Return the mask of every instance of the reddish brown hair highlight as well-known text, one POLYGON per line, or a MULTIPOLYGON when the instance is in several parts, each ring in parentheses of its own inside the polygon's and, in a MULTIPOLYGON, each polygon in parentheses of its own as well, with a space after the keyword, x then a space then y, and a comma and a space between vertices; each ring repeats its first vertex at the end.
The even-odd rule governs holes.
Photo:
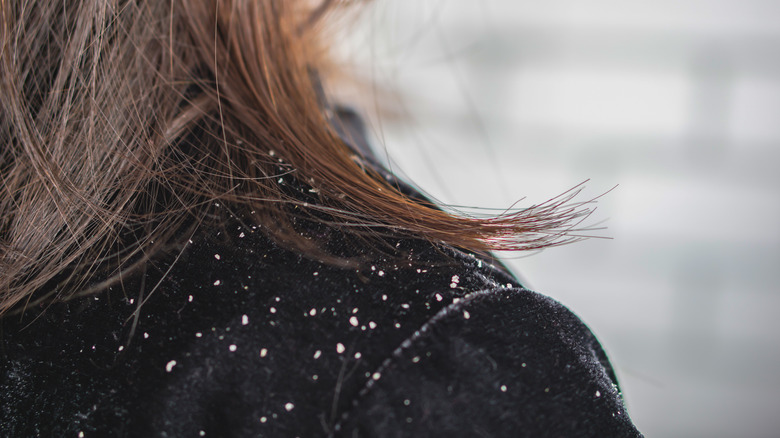
MULTIPOLYGON (((139 266, 168 243, 187 218, 204 219, 215 201, 255 211, 269 236, 297 251, 316 252, 310 241, 294 231, 290 216, 301 214, 358 235, 381 229, 480 251, 535 249, 571 241, 572 222, 586 214, 570 193, 534 207, 489 218, 479 218, 445 212, 428 203, 412 200, 354 160, 355 153, 336 135, 315 79, 331 70, 323 22, 343 4, 327 0, 318 5, 298 0, 242 0, 149 2, 129 0, 83 0, 77 3, 75 2, 2 1, 0 69, 0 183, 0 314, 24 302, 45 286, 53 291, 49 299, 62 299, 82 290, 101 269, 112 279, 139 266), (289 194, 277 180, 287 173, 316 192, 316 202, 305 202, 289 194)), ((88 290, 99 290, 110 283, 105 282, 88 290)))

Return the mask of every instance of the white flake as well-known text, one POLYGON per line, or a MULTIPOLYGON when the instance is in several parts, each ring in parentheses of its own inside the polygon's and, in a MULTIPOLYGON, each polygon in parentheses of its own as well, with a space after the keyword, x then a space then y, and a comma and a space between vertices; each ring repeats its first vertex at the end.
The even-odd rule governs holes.
POLYGON ((268 352, 267 348, 262 348, 260 351, 260 356, 261 358, 266 357, 266 356, 268 352))
POLYGON ((249 321, 248 315, 244 314, 243 316, 242 314, 242 325, 248 325, 249 321))
POLYGON ((165 368, 167 372, 171 372, 176 365, 178 363, 174 360, 170 360, 166 365, 165 368))
POLYGON ((237 350, 237 346, 235 344, 231 344, 229 347, 229 349, 231 352, 235 352, 237 350))
POLYGON ((338 343, 336 349, 337 349, 337 353, 341 354, 342 353, 345 351, 345 347, 342 343, 338 343))
POLYGON ((352 326, 358 326, 359 324, 357 317, 353 316, 351 317, 350 317, 349 321, 352 326))

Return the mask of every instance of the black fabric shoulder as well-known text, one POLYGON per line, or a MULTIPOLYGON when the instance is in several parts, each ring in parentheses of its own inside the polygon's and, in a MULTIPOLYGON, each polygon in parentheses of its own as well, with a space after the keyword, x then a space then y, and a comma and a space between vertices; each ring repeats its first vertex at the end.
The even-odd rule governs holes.
MULTIPOLYGON (((630 426, 601 349, 586 327, 563 307, 542 296, 517 288, 517 282, 500 268, 470 254, 424 241, 397 240, 393 257, 365 248, 358 249, 366 263, 357 269, 322 264, 277 247, 248 222, 226 219, 225 230, 200 230, 178 255, 151 264, 146 274, 130 278, 109 293, 27 311, 23 317, 0 320, 0 422, 5 437, 46 436, 215 436, 219 437, 280 436, 400 436, 439 436, 457 424, 461 431, 478 431, 493 436, 518 436, 511 428, 523 427, 536 431, 555 423, 587 431, 629 430, 630 426)), ((546 432, 535 436, 557 436, 546 432)))
POLYGON ((398 348, 376 373, 343 421, 344 436, 396 437, 414 436, 591 437, 641 437, 629 419, 612 369, 599 343, 583 323, 567 309, 552 299, 527 290, 500 288, 472 293, 443 309, 398 348))

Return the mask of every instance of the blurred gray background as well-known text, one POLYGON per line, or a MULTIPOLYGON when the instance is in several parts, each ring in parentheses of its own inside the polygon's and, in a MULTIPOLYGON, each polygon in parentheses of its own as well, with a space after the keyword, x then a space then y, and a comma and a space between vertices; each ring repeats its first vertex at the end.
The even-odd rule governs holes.
POLYGON ((599 337, 616 367, 632 419, 648 437, 780 437, 780 272, 780 120, 780 1, 772 0, 557 0, 401 1, 381 0, 367 7, 350 31, 341 53, 376 85, 351 97, 373 112, 372 99, 381 101, 385 117, 372 116, 371 131, 395 170, 444 203, 483 208, 508 207, 521 197, 520 207, 540 203, 589 178, 583 200, 619 186, 600 200, 589 224, 601 222, 608 229, 595 233, 612 239, 594 239, 533 254, 504 254, 529 287, 558 299, 580 316, 599 337))

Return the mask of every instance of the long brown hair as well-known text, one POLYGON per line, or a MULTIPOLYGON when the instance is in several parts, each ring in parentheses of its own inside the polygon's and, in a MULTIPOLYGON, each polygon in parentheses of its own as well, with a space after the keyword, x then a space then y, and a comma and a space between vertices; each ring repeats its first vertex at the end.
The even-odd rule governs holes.
POLYGON ((2 1, 0 124, 0 314, 24 302, 45 286, 55 292, 49 299, 60 299, 82 290, 98 270, 110 266, 114 275, 141 264, 172 238, 186 218, 204 219, 215 201, 254 210, 268 235, 304 253, 311 245, 290 226, 291 211, 312 212, 312 217, 355 234, 375 227, 477 250, 539 248, 566 241, 571 222, 584 212, 566 196, 526 209, 484 219, 447 213, 427 203, 412 200, 354 160, 355 153, 337 136, 315 79, 332 70, 323 18, 344 5, 327 0, 318 5, 302 0, 141 1, 137 0, 83 0, 76 2, 2 1), (309 186, 317 201, 304 203, 283 187, 286 174, 309 186))

